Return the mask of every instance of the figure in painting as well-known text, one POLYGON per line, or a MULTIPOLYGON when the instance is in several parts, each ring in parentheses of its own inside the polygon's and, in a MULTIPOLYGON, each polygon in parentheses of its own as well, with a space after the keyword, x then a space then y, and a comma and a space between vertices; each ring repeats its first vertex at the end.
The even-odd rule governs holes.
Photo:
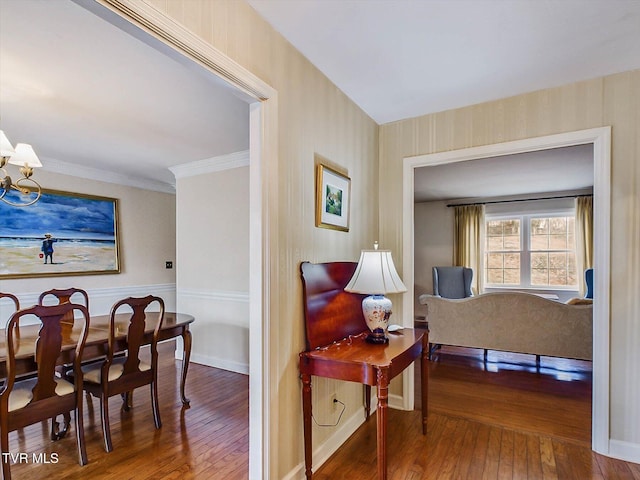
POLYGON ((58 241, 54 237, 53 239, 51 233, 45 234, 45 238, 42 243, 41 251, 43 252, 44 256, 44 264, 47 264, 47 260, 49 259, 51 264, 53 264, 53 255, 54 251, 53 247, 53 243, 58 241))

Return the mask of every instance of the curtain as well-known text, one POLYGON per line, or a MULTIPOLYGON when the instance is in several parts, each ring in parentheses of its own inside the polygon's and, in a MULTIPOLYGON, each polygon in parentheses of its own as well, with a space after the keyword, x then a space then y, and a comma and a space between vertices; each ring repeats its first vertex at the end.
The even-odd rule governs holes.
POLYGON ((484 211, 484 205, 466 205, 464 206, 456 206, 454 210, 454 265, 472 268, 474 273, 473 276, 472 289, 476 295, 482 292, 483 267, 484 211))
POLYGON ((584 271, 593 266, 593 196, 580 196, 575 198, 576 219, 575 223, 576 233, 576 265, 579 278, 579 288, 580 296, 584 296, 586 292, 586 286, 584 280, 584 271))

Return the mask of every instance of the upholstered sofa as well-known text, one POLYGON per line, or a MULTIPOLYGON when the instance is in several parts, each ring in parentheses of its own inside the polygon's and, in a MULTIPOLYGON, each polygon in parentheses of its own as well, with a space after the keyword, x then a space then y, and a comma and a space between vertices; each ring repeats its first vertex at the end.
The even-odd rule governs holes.
POLYGON ((419 297, 419 302, 426 306, 426 318, 429 328, 429 341, 433 344, 451 345, 566 358, 592 360, 592 305, 569 305, 532 294, 517 292, 484 293, 478 296, 460 299, 447 299, 432 295, 424 294, 419 297))

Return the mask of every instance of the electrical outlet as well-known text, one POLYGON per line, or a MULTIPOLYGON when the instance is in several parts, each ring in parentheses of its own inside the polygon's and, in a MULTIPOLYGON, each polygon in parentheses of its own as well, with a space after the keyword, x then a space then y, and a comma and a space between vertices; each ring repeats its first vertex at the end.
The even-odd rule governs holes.
POLYGON ((173 267, 173 262, 171 261, 166 261, 165 264, 166 269, 172 269, 173 267))
POLYGON ((332 409, 334 411, 336 411, 338 407, 337 394, 335 393, 333 393, 330 398, 332 409))

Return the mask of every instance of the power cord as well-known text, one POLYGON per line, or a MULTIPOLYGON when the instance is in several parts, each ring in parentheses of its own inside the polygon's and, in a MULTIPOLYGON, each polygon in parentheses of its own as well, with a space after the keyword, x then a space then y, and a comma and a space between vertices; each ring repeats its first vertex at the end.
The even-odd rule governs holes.
POLYGON ((315 418, 312 413, 312 417, 317 426, 322 427, 333 427, 338 425, 346 408, 344 403, 339 400, 334 398, 333 403, 338 403, 342 405, 342 409, 337 420, 334 424, 321 424, 317 422, 315 418))

